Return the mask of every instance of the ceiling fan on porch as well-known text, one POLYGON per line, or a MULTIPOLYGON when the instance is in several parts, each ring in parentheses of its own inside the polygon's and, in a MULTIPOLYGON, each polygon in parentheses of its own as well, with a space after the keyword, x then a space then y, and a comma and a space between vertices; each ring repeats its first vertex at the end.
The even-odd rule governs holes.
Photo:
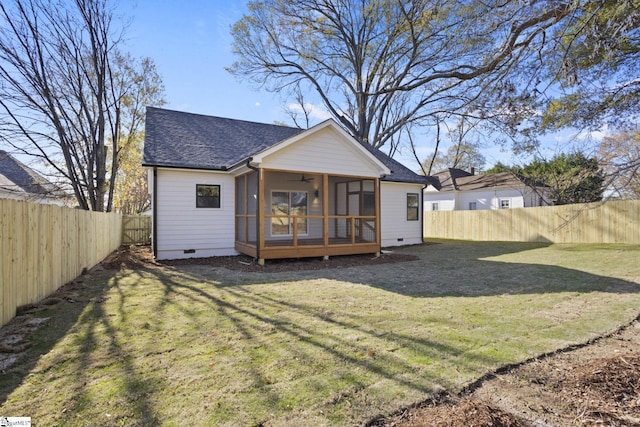
POLYGON ((310 177, 306 177, 303 173, 300 178, 301 179, 288 180, 291 181, 308 183, 314 180, 316 178, 310 177))

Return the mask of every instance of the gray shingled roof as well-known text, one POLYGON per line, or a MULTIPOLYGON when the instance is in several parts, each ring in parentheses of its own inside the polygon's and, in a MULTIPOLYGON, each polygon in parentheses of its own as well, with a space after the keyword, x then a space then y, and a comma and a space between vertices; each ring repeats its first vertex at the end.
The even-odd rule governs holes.
MULTIPOLYGON (((252 156, 303 131, 303 129, 188 113, 151 107, 147 107, 143 165, 148 166, 170 167, 211 170, 226 170, 245 162, 252 156)), ((393 171, 385 180, 398 182, 429 183, 429 178, 418 175, 401 164, 368 144, 361 144, 393 171)))
POLYGON ((534 182, 518 175, 512 172, 503 172, 492 174, 483 174, 475 175, 463 170, 455 168, 450 168, 432 175, 438 182, 436 188, 440 191, 455 191, 453 190, 467 191, 491 188, 517 188, 523 185, 540 187, 544 187, 544 184, 534 182))
POLYGON ((41 196, 60 197, 65 196, 60 189, 32 169, 16 159, 10 154, 0 149, 0 189, 6 192, 18 194, 28 194, 41 196))

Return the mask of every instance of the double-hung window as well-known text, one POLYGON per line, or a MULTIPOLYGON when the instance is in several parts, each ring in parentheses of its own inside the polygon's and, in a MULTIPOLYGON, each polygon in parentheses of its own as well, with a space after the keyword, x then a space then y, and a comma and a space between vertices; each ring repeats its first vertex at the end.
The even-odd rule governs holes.
POLYGON ((407 193, 407 221, 415 221, 419 220, 419 194, 415 193, 407 193))

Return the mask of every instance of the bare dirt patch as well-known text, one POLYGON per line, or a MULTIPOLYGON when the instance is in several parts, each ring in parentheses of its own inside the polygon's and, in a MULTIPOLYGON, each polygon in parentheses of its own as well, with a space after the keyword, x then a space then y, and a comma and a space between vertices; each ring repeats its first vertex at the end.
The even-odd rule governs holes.
POLYGON ((214 267, 223 267, 231 270, 247 272, 279 272, 341 268, 384 264, 418 260, 416 255, 392 253, 384 253, 378 257, 371 254, 346 255, 331 257, 327 260, 320 258, 283 259, 269 260, 262 267, 252 258, 246 255, 213 257, 207 258, 194 258, 175 260, 166 260, 160 261, 161 264, 174 266, 181 265, 202 265, 214 267))
POLYGON ((400 412, 388 418, 370 424, 378 426, 411 427, 425 426, 454 427, 470 426, 483 427, 532 427, 581 425, 586 426, 640 426, 640 323, 637 319, 630 325, 609 336, 594 341, 586 345, 561 351, 488 376, 469 390, 457 396, 446 395, 400 412))

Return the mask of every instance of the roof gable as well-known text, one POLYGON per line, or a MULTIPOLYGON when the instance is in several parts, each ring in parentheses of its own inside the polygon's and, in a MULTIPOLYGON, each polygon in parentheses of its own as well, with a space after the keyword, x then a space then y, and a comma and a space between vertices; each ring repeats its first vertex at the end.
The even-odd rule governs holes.
POLYGON ((390 172, 383 180, 428 184, 429 178, 418 175, 390 157, 369 145, 356 140, 349 135, 331 119, 306 130, 296 128, 195 114, 152 107, 147 107, 143 165, 192 169, 215 170, 228 170, 238 166, 252 158, 257 161, 272 153, 297 141, 312 133, 329 126, 348 138, 355 148, 371 161, 380 165, 382 170, 390 172))
POLYGON ((10 193, 21 194, 28 194, 42 196, 60 197, 64 195, 57 187, 35 171, 24 164, 5 151, 0 150, 0 190, 10 193))
POLYGON ((252 158, 252 164, 256 165, 264 162, 268 167, 278 169, 285 165, 297 164, 301 171, 337 173, 344 173, 345 169, 357 175, 366 176, 370 175, 378 177, 391 174, 391 170, 379 159, 367 150, 333 121, 329 119, 307 130, 293 136, 270 147, 252 158), (361 160, 356 164, 352 163, 354 156, 361 160))

